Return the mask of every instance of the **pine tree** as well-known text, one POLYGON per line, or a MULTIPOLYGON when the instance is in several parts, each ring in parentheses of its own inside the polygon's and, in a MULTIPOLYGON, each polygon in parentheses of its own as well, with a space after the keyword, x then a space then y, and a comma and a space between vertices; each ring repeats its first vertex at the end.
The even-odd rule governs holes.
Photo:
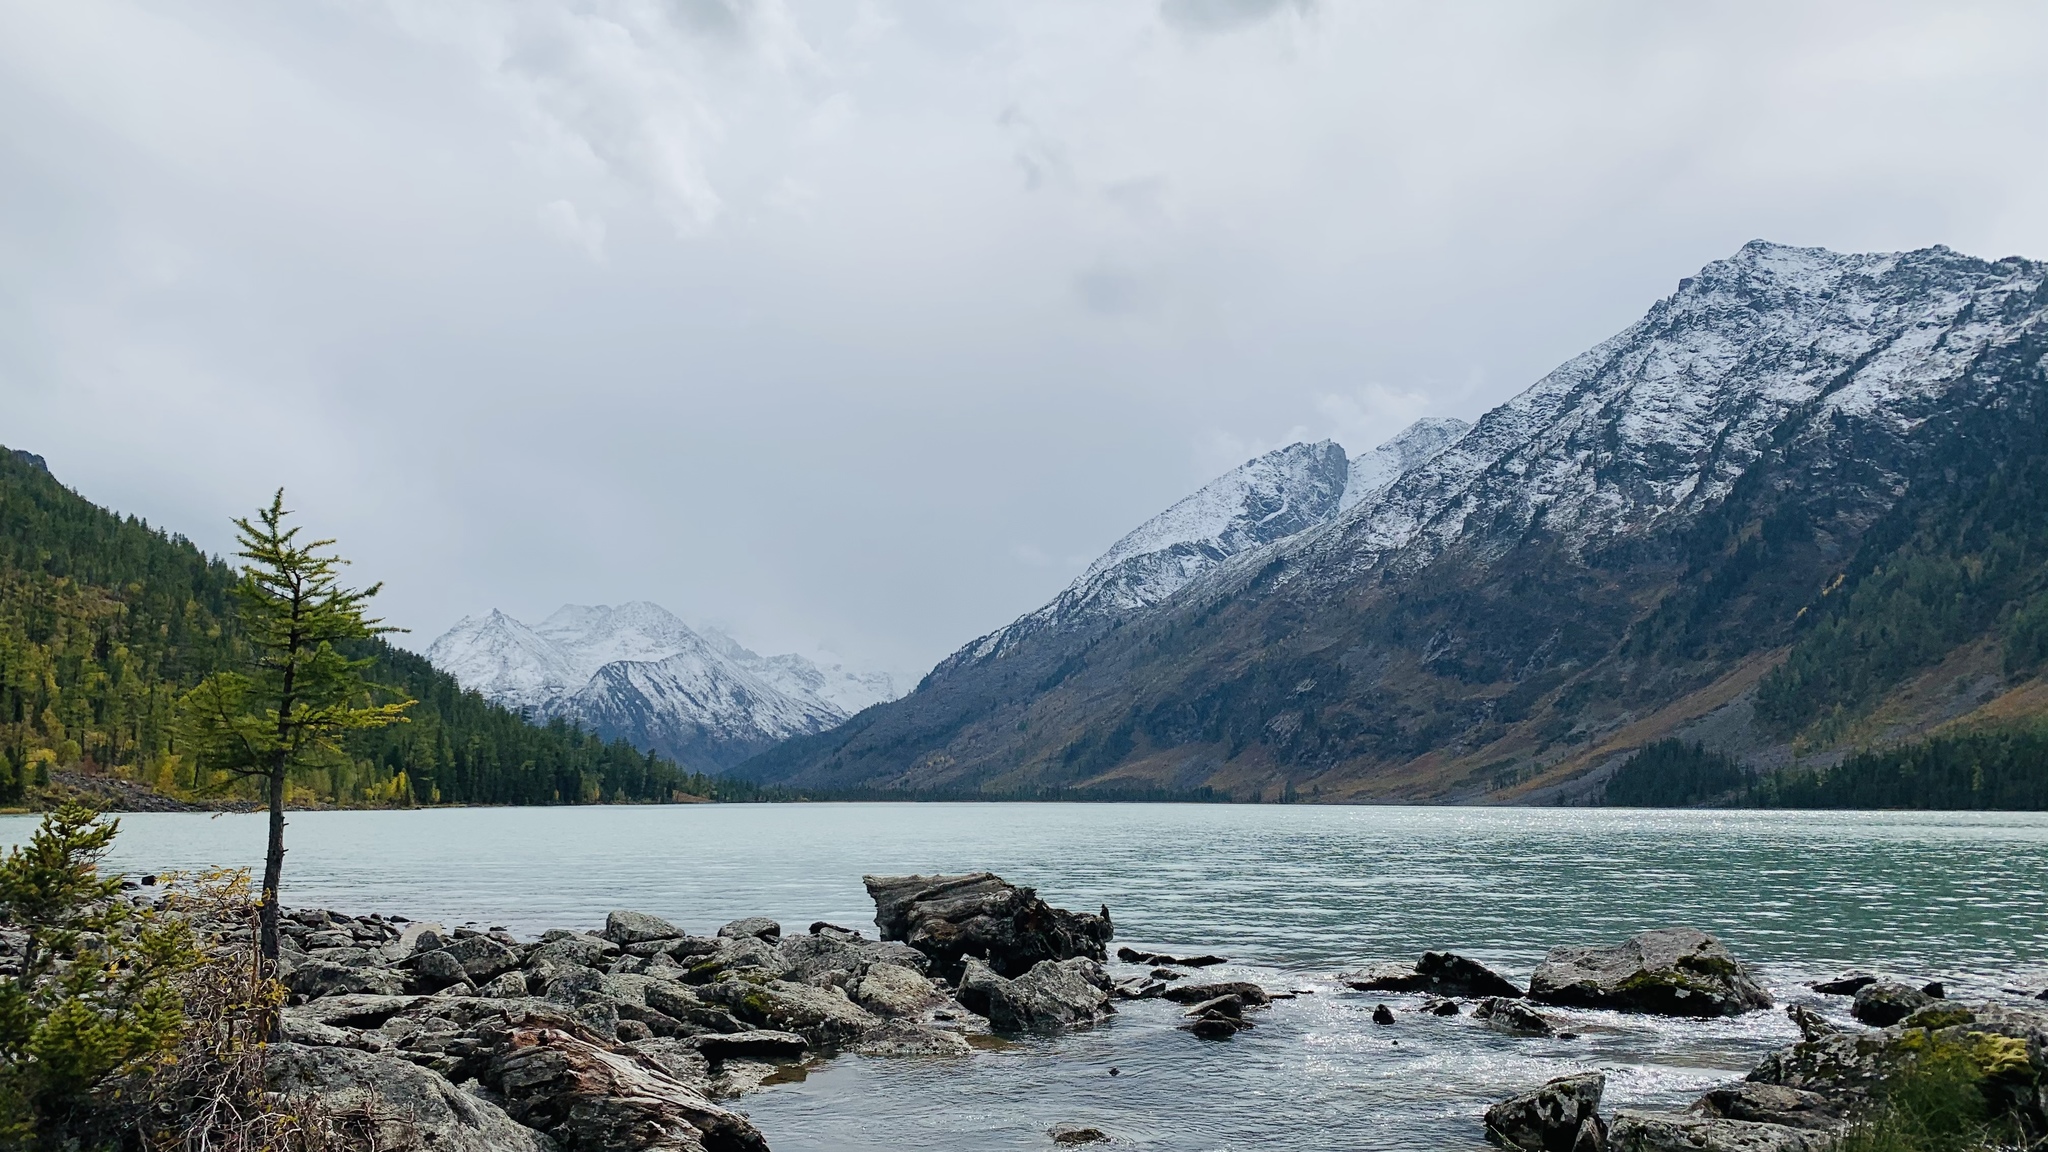
POLYGON ((245 569, 234 590, 237 614, 252 656, 248 671, 225 671, 209 676, 181 700, 181 712, 191 749, 200 764, 235 777, 262 779, 268 789, 269 829, 260 914, 261 954, 272 965, 278 956, 279 889, 284 853, 284 810, 288 781, 295 771, 328 765, 345 755, 341 743, 344 734, 403 722, 413 699, 377 700, 382 693, 365 675, 373 660, 349 658, 336 645, 398 631, 366 615, 366 605, 382 585, 356 590, 341 585, 338 569, 347 562, 329 551, 334 540, 298 541, 299 527, 286 527, 281 488, 267 509, 235 521, 245 569))

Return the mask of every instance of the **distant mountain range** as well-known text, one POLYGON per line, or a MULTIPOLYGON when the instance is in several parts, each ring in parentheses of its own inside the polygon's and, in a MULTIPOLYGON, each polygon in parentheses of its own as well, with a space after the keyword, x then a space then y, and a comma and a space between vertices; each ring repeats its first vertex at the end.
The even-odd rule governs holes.
POLYGON ((1830 764, 1849 750, 1941 727, 2048 713, 2048 689, 2036 676, 2048 650, 2048 277, 2036 261, 1974 259, 1941 247, 1900 254, 1850 255, 1757 242, 1685 279, 1637 323, 1562 366, 1476 422, 1426 420, 1353 460, 1334 444, 1295 444, 1246 463, 1126 536, 1052 602, 949 656, 909 695, 767 751, 735 769, 747 779, 804 786, 1029 793, 1035 790, 1211 790, 1239 798, 1568 799, 1590 795, 1628 752, 1670 735, 1727 751, 1752 768, 1830 764))
POLYGON ((899 692, 889 674, 853 672, 839 666, 822 667, 797 654, 762 657, 716 629, 695 630, 657 604, 637 602, 616 607, 567 605, 531 628, 499 610, 463 619, 429 646, 426 656, 435 665, 487 699, 539 719, 566 718, 610 739, 625 739, 696 771, 720 771, 786 738, 829 730, 870 705, 894 698, 899 692))

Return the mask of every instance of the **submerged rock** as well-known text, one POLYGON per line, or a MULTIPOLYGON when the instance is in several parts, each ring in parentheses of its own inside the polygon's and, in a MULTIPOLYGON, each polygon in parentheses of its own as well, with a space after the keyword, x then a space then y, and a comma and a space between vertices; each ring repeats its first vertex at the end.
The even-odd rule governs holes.
POLYGON ((1225 981, 1167 987, 1161 993, 1164 999, 1178 1003, 1193 1004, 1227 995, 1237 995, 1246 1005, 1261 1007, 1271 1004, 1272 997, 1263 986, 1249 981, 1225 981))
POLYGON ((1489 997, 1473 1008, 1472 1017, 1485 1023, 1488 1028, 1511 1035, 1524 1036, 1550 1036, 1557 1033, 1552 1021, 1520 1001, 1501 997, 1489 997))
POLYGON ((1116 953, 1117 959, 1127 963, 1150 965, 1164 965, 1195 968, 1211 966, 1226 963, 1228 958, 1208 954, 1191 957, 1176 957, 1169 954, 1145 952, 1127 947, 1119 947, 1116 953))
POLYGON ((1106 1141, 1111 1138, 1100 1129, 1093 1127, 1065 1123, 1056 1125, 1048 1130, 1048 1135, 1056 1145, 1078 1145, 1106 1141))
POLYGON ((1855 971, 1837 977, 1831 980, 1813 983, 1808 986, 1817 992, 1830 995, 1853 995, 1863 987, 1877 982, 1878 977, 1867 972, 1855 971))
POLYGON ((1494 996, 1518 998, 1524 995, 1521 987, 1483 964, 1455 953, 1426 951, 1419 961, 1411 965, 1395 962, 1377 963, 1359 971, 1340 975, 1339 979, 1355 990, 1384 992, 1427 993, 1442 997, 1463 997, 1472 998, 1494 996))
POLYGON ((1734 1015, 1772 1005, 1772 1000, 1752 971, 1735 959, 1718 939, 1692 928, 1676 927, 1644 932, 1619 945, 1608 947, 1568 947, 1553 949, 1532 976, 1529 998, 1548 1004, 1702 1018, 1734 1015))
POLYGON ((997 975, 1016 978, 1043 961, 1059 961, 1080 957, 1102 962, 1114 929, 1105 906, 1100 915, 1070 912, 1047 905, 1031 888, 1010 884, 994 874, 984 872, 961 876, 867 876, 863 880, 877 907, 876 922, 884 941, 903 941, 931 958, 940 974, 952 978, 967 956, 979 957, 997 975))
POLYGON ((1493 1143, 1522 1152, 1597 1152, 1605 1146, 1606 1127, 1597 1112, 1605 1087, 1605 1076, 1597 1071, 1554 1078, 1535 1090, 1509 1098, 1487 1109, 1484 1117, 1486 1137, 1493 1143))

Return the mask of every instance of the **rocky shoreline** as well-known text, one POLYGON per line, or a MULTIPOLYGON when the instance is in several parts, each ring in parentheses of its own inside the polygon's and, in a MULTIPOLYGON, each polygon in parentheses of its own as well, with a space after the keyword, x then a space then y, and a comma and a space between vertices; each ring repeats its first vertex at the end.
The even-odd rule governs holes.
MULTIPOLYGON (((558 929, 524 941, 508 932, 307 908, 287 912, 279 976, 290 994, 267 1068, 272 1090, 359 1117, 385 1152, 517 1150, 766 1152, 768 1140, 731 1101, 844 1051, 879 1057, 966 1058, 1009 1035, 1089 1026, 1115 1013, 1118 1000, 1157 999, 1178 1005, 1181 1027, 1200 1040, 1227 1041, 1292 993, 1202 973, 1225 959, 1115 948, 1111 912, 1072 913, 990 873, 866 878, 878 934, 818 921, 791 933, 769 918, 736 919, 701 937, 651 914, 615 910, 593 931, 558 929)), ((1851 1014, 1867 1028, 1842 1028, 1797 1003, 1786 1010, 1803 1038, 1766 1059, 1744 1080, 1712 1089, 1684 1113, 1600 1112, 1606 1077, 1595 1067, 1558 1078, 1485 1110, 1484 1133, 1494 1143, 1524 1152, 1815 1152, 1831 1147, 1881 1099, 1886 1078, 1927 1050, 1977 1053, 1999 1105, 2035 1134, 2048 1129, 2048 1003, 1958 1004, 1942 990, 1852 973, 1814 990, 1854 998, 1851 1014)), ((1569 1016, 1588 1009, 1701 1020, 1773 1009, 1765 984, 1712 935, 1668 927, 1607 947, 1554 948, 1525 985, 1451 951, 1338 975, 1342 986, 1395 998, 1411 1017, 1464 1015, 1504 1036, 1570 1039, 1569 1016)), ((1111 1140, 1099 1128, 1060 1124, 1046 1134, 1057 1145, 1111 1140)), ((225 941, 246 944, 247 926, 222 924, 225 941)), ((1391 1027, 1398 1017, 1382 1002, 1371 1019, 1391 1027)))
MULTIPOLYGON (((454 928, 375 914, 355 918, 319 908, 288 911, 279 975, 290 994, 269 1068, 274 1089, 285 1095, 316 1093, 329 1108, 403 1119, 378 1130, 381 1149, 475 1150, 766 1150, 767 1140, 744 1116, 721 1103, 818 1058, 848 1051, 880 1056, 965 1057, 984 1036, 1086 1025, 1111 1014, 1115 997, 1160 995, 1166 981, 1112 982, 1104 965, 1113 928, 1108 912, 1075 913, 1049 906, 1031 890, 985 873, 962 876, 866 877, 882 939, 821 921, 796 934, 767 918, 737 919, 702 937, 644 912, 614 911, 596 931, 553 930, 526 942, 501 929, 454 928)), ((1241 1028, 1246 985, 1209 989, 1188 1027, 1228 1013, 1241 1028)), ((1077 1127, 1053 1136, 1062 1143, 1087 1142, 1101 1133, 1077 1127)))

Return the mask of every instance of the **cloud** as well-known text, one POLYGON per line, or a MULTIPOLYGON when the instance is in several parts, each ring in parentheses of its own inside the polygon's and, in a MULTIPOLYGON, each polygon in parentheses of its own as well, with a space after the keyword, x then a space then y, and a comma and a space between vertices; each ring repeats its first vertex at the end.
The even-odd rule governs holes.
POLYGON ((541 207, 539 217, 543 228, 557 238, 581 250, 593 260, 602 260, 606 228, 602 219, 595 216, 586 217, 580 214, 574 204, 567 200, 555 200, 541 207))
POLYGON ((715 615, 762 652, 830 640, 853 663, 923 666, 1056 594, 1077 565, 1220 472, 1290 440, 1334 437, 1355 453, 1420 415, 1474 416, 1635 319, 1679 279, 1753 237, 1871 251, 1940 243, 1987 256, 2048 256, 2038 190, 2048 179, 2048 10, 2029 2, 1645 5, 1596 0, 1414 4, 1105 0, 980 4, 802 0, 348 0, 258 7, 227 0, 69 0, 0 8, 0 441, 42 453, 67 484, 224 550, 229 523, 278 485, 385 590, 381 607, 423 644, 459 616, 494 606, 533 619, 564 603, 654 599, 686 615, 715 615), (1964 179, 1928 157, 1997 157, 1998 179, 1964 179))
POLYGON ((1283 12, 1305 13, 1311 9, 1310 0, 1162 0, 1160 7, 1162 18, 1170 25, 1183 30, 1199 32, 1225 31, 1265 21, 1283 12))

